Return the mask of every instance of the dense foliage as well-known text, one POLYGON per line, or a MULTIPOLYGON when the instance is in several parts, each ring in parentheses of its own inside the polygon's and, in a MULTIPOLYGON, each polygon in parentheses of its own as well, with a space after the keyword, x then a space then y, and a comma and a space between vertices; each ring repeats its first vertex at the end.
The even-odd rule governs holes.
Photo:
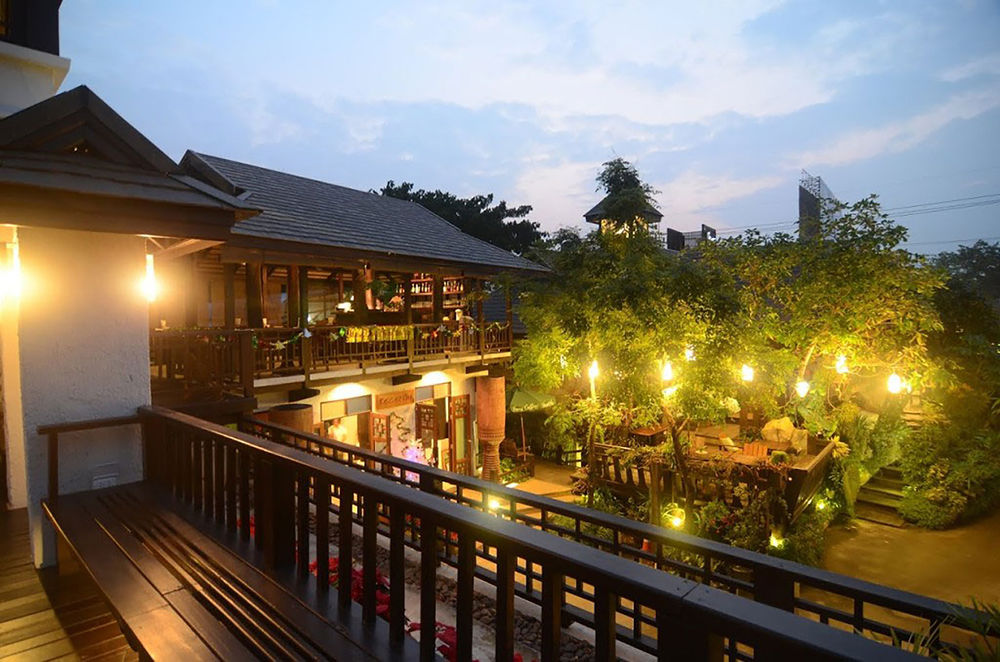
POLYGON ((530 205, 508 207, 505 201, 494 204, 493 194, 479 195, 468 198, 460 198, 450 193, 439 190, 432 191, 414 190, 414 184, 405 181, 398 185, 390 179, 378 194, 415 202, 448 221, 466 233, 484 240, 502 248, 520 254, 526 252, 534 243, 543 238, 544 234, 539 228, 539 224, 526 219, 533 209, 530 205))

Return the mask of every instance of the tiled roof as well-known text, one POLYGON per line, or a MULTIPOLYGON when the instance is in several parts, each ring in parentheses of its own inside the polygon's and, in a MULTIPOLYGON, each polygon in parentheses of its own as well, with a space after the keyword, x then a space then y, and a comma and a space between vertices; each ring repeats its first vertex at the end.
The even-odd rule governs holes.
POLYGON ((462 232, 458 228, 416 203, 357 190, 223 158, 188 151, 184 161, 199 159, 232 184, 245 202, 262 212, 233 226, 233 234, 253 237, 346 248, 485 266, 505 270, 546 271, 544 267, 462 232))
MULTIPOLYGON (((605 211, 604 206, 609 196, 606 196, 592 208, 583 215, 587 222, 598 223, 604 218, 605 211)), ((657 223, 661 220, 663 215, 651 204, 647 203, 646 207, 643 212, 646 221, 652 223, 657 223)))

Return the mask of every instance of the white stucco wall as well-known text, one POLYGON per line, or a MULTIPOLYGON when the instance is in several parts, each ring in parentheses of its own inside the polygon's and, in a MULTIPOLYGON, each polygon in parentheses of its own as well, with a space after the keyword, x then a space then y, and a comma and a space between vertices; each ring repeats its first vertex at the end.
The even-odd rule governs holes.
MULTIPOLYGON (((24 284, 17 325, 20 359, 21 400, 27 496, 34 560, 39 565, 54 561, 51 530, 41 520, 40 501, 47 493, 47 441, 35 432, 38 425, 133 414, 137 407, 150 402, 148 339, 148 305, 137 286, 144 272, 144 239, 136 236, 29 228, 19 228, 19 245, 24 284)), ((65 435, 60 452, 60 492, 92 489, 95 478, 112 477, 118 484, 141 479, 142 455, 138 426, 65 435)))
POLYGON ((0 41, 0 117, 4 117, 48 98, 55 94, 68 72, 70 61, 65 58, 14 44, 0 41))

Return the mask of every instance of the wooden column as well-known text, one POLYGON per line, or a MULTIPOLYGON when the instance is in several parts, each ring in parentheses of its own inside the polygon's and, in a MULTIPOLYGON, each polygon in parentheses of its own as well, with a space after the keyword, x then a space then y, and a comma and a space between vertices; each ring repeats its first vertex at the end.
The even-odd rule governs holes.
POLYGON ((199 278, 197 276, 195 264, 195 256, 192 254, 185 258, 186 263, 182 267, 184 270, 184 276, 185 326, 189 328, 193 328, 198 326, 198 306, 200 298, 199 278))
POLYGON ((259 328, 263 326, 263 307, 262 284, 262 264, 259 262, 246 262, 246 296, 247 326, 251 328, 259 328))
POLYGON ((409 274, 404 283, 404 296, 403 300, 404 306, 404 320, 406 324, 413 324, 413 311, 412 307, 413 297, 412 291, 414 286, 413 279, 413 274, 409 274))
POLYGON ((485 356, 485 345, 486 335, 485 331, 486 325, 484 309, 484 302, 482 297, 483 289, 483 281, 476 278, 475 285, 475 290, 477 295, 476 308, 476 321, 478 341, 478 350, 481 356, 485 356))
POLYGON ((299 280, 297 270, 294 266, 289 265, 287 268, 286 283, 286 302, 287 324, 290 327, 303 326, 300 310, 299 280))
POLYGON ((298 306, 300 318, 299 325, 304 327, 308 325, 309 305, 309 283, 308 274, 309 268, 306 266, 300 266, 296 268, 297 274, 299 304, 298 306))
POLYGON ((432 283, 432 322, 439 325, 444 315, 443 302, 443 277, 439 275, 434 275, 432 283))
POLYGON ((505 394, 505 377, 476 377, 476 412, 479 440, 483 447, 483 467, 482 478, 486 480, 499 481, 500 469, 499 447, 505 436, 506 399, 505 394))
POLYGON ((504 292, 505 300, 505 310, 507 326, 508 347, 512 346, 513 342, 513 326, 512 322, 513 314, 511 293, 509 289, 505 288, 504 292))
POLYGON ((368 313, 368 308, 366 300, 366 287, 365 285, 366 271, 364 268, 355 270, 352 280, 353 295, 354 297, 353 306, 358 322, 362 324, 367 323, 368 313))
POLYGON ((224 289, 224 326, 230 330, 235 327, 236 308, 235 305, 235 276, 237 265, 231 263, 223 265, 224 289))
POLYGON ((364 270, 365 298, 365 303, 368 310, 375 310, 375 298, 370 286, 374 279, 374 273, 372 268, 366 266, 364 270))

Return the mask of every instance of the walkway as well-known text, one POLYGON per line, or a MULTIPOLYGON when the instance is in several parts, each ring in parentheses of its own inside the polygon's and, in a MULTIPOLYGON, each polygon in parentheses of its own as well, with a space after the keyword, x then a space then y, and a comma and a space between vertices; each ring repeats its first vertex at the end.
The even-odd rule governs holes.
POLYGON ((26 510, 0 511, 0 662, 11 660, 26 661, 59 659, 110 660, 135 660, 139 657, 128 645, 116 621, 88 578, 80 572, 57 577, 57 569, 36 571, 31 562, 26 510))
POLYGON ((966 603, 974 596, 981 601, 1000 604, 1000 554, 997 546, 1000 539, 1000 510, 989 516, 950 530, 934 531, 912 527, 896 528, 860 520, 844 525, 832 526, 827 532, 823 567, 839 573, 948 601, 966 603))

